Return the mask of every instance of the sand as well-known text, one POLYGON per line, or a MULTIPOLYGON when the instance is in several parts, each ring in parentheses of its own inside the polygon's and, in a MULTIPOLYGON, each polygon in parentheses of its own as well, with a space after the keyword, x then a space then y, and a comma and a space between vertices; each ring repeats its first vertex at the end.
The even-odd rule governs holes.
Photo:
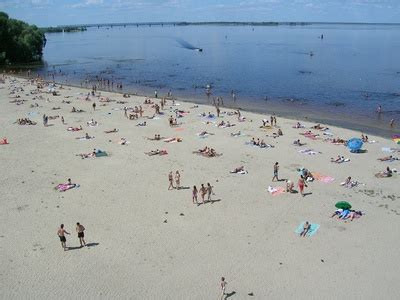
MULTIPOLYGON (((374 174, 388 167, 400 169, 400 162, 382 163, 376 159, 390 154, 382 152, 381 147, 397 147, 389 138, 370 136, 376 143, 363 145, 368 153, 352 154, 345 147, 318 140, 312 140, 298 135, 314 124, 304 123, 306 129, 293 129, 295 122, 277 117, 278 126, 284 133, 279 138, 265 137, 278 129, 263 130, 259 128, 262 119, 271 116, 242 112, 246 122, 238 122, 236 116, 224 115, 215 122, 229 121, 237 126, 223 129, 211 124, 203 124, 199 113, 216 112, 212 107, 177 101, 180 106, 170 106, 170 100, 159 119, 128 120, 124 115, 123 106, 142 105, 145 116, 153 115, 155 109, 143 104, 144 97, 123 98, 120 94, 101 92, 102 96, 127 103, 108 102, 104 107, 97 97, 90 97, 90 101, 82 100, 89 91, 72 87, 56 88, 60 96, 49 95, 45 86, 37 96, 29 93, 37 88, 24 79, 8 78, 0 86, 0 135, 8 138, 10 145, 0 145, 0 206, 1 231, 0 236, 0 299, 47 298, 216 299, 220 295, 219 279, 225 275, 229 299, 332 299, 351 296, 357 299, 399 299, 400 259, 399 248, 400 202, 399 175, 378 179, 374 174), (311 193, 305 197, 289 193, 273 196, 267 191, 268 186, 285 186, 285 182, 271 182, 275 161, 280 165, 279 176, 297 182, 299 176, 296 169, 303 166, 312 171, 336 178, 332 183, 310 182, 305 191, 311 193), (335 202, 349 200, 355 209, 364 211, 366 215, 349 223, 329 217, 335 210, 335 202), (198 206, 192 203, 191 188, 207 182, 214 186, 213 202, 198 206), (293 232, 303 220, 321 225, 318 232, 311 237, 301 238, 293 232), (183 190, 168 190, 168 172, 180 170, 183 190), (179 119, 181 131, 169 127, 168 118, 176 108, 191 112, 179 119), (191 153, 207 145, 224 155, 208 159, 191 153), (61 222, 71 234, 67 236, 68 251, 63 251, 56 233, 61 222), (91 152, 95 147, 110 153, 109 157, 82 159, 75 154, 91 152), (76 221, 84 225, 88 247, 80 248, 75 228, 76 221), (69 178, 81 187, 63 192, 55 191, 53 187, 69 178), (263 139, 275 148, 264 149, 244 144, 253 137, 263 139), (184 142, 174 143, 146 140, 157 133, 165 137, 181 137, 184 142), (10 91, 20 85, 25 91, 16 93, 27 101, 20 105, 13 104, 10 91), (43 127, 42 114, 65 116, 65 125, 58 119, 48 121, 51 126, 43 127), (348 176, 365 184, 351 189, 339 185, 348 176), (34 126, 22 126, 14 123, 17 119, 26 117, 38 123, 34 126), (166 148, 168 156, 146 156, 144 152, 166 148), (331 163, 330 158, 341 154, 352 161, 342 164, 331 163), (249 174, 229 174, 230 169, 244 165, 249 174), (307 147, 321 153, 308 155, 297 152, 307 147), (195 134, 205 130, 215 134, 203 139, 195 134), (291 144, 299 138, 308 145, 300 148, 291 144), (89 128, 85 123, 93 118, 100 125, 89 128), (90 140, 76 140, 86 133, 96 137, 90 140), (123 136, 131 143, 122 146, 116 142, 123 136), (67 131, 68 126, 84 128, 76 133, 67 131), (247 136, 233 137, 229 134, 240 131, 247 136), (86 112, 70 113, 73 106, 86 112), (146 127, 135 126, 142 121, 148 122, 146 127), (118 133, 103 133, 117 127, 118 133), (95 99, 97 107, 95 112, 91 107, 95 99), (42 100, 32 100, 41 94, 42 100), (40 107, 30 108, 36 102, 40 107)), ((333 136, 344 138, 359 137, 361 133, 346 129, 330 127, 333 136)))

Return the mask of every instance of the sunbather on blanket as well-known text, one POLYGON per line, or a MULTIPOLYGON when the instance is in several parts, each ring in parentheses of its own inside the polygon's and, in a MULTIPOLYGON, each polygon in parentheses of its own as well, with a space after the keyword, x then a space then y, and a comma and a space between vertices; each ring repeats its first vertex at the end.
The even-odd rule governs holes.
POLYGON ((164 142, 169 142, 167 143, 176 142, 182 142, 183 140, 183 139, 178 137, 174 138, 176 137, 170 137, 172 138, 168 138, 164 139, 164 142))
POLYGON ((74 183, 73 184, 70 178, 69 178, 67 183, 59 184, 55 187, 55 189, 61 192, 64 192, 70 189, 77 187, 78 185, 74 183))
POLYGON ((236 132, 238 133, 231 133, 232 138, 233 137, 236 137, 241 136, 241 131, 236 132))
POLYGON ((73 132, 83 130, 82 126, 78 127, 69 127, 68 126, 67 131, 72 131, 73 132))
POLYGON ((237 167, 232 171, 230 171, 230 173, 234 173, 245 172, 244 166, 239 166, 241 167, 237 167))
POLYGON ((375 177, 382 178, 391 177, 393 172, 388 166, 385 171, 380 172, 374 175, 377 176, 375 177))
POLYGON ((352 188, 359 185, 359 182, 355 181, 354 182, 350 176, 345 180, 345 181, 340 184, 341 185, 348 188, 352 188))
POLYGON ((87 132, 84 137, 77 137, 76 139, 84 140, 85 139, 92 139, 95 137, 93 136, 89 136, 87 132))
POLYGON ((296 140, 292 143, 296 146, 303 146, 307 144, 305 143, 303 143, 299 140, 301 139, 298 139, 296 140))
POLYGON ((391 155, 389 156, 387 156, 382 158, 378 158, 378 160, 383 162, 384 161, 393 162, 391 161, 399 160, 399 158, 396 158, 391 155))
POLYGON ((92 119, 86 123, 88 124, 86 125, 91 126, 97 126, 98 125, 97 121, 95 121, 92 119))
POLYGON ((109 130, 103 131, 108 134, 109 133, 114 133, 118 132, 118 129, 114 128, 113 130, 109 130))
POLYGON ((159 155, 165 155, 169 153, 165 150, 161 150, 158 149, 154 150, 153 150, 149 152, 144 153, 150 156, 159 155))
POLYGON ((331 157, 331 162, 338 163, 349 162, 350 160, 351 159, 347 159, 343 156, 338 155, 338 157, 336 159, 332 158, 331 157))

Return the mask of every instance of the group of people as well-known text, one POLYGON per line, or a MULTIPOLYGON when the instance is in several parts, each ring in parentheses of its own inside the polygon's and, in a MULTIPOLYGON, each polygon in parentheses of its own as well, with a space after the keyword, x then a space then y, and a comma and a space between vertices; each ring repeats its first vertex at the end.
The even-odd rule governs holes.
POLYGON ((19 118, 21 119, 17 119, 16 123, 19 125, 36 125, 37 123, 33 121, 28 118, 19 118))
MULTIPOLYGON (((57 234, 60 240, 63 250, 67 252, 68 248, 66 245, 66 235, 70 235, 70 233, 66 231, 64 224, 61 224, 59 229, 57 230, 57 234)), ((86 241, 85 243, 84 235, 85 227, 81 224, 78 221, 76 224, 76 229, 78 240, 79 238, 80 246, 82 247, 86 246, 86 241)))
POLYGON ((192 193, 192 200, 193 204, 199 204, 198 199, 198 195, 199 193, 202 201, 202 204, 205 204, 207 202, 212 202, 211 196, 214 195, 213 188, 210 183, 207 183, 207 187, 203 184, 202 183, 200 189, 197 189, 196 185, 193 186, 192 193), (207 196, 207 200, 205 200, 206 194, 207 196))

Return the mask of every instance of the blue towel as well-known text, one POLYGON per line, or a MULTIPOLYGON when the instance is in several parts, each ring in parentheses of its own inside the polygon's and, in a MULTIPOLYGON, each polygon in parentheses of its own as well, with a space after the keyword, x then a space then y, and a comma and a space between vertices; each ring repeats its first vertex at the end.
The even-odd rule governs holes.
MULTIPOLYGON (((311 224, 311 225, 310 229, 306 235, 306 236, 310 237, 314 235, 318 230, 320 226, 319 224, 311 224)), ((305 223, 306 222, 302 222, 297 228, 295 231, 299 236, 302 231, 303 231, 303 227, 305 223)))

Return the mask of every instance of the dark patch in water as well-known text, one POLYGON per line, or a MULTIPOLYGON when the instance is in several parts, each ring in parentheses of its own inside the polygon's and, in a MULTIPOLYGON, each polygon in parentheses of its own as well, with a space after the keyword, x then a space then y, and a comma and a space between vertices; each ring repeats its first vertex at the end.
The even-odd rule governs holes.
POLYGON ((326 104, 337 107, 341 106, 345 106, 345 103, 337 101, 331 101, 333 102, 329 102, 326 104))
POLYGON ((172 78, 178 76, 175 74, 171 74, 167 75, 168 77, 172 78))
POLYGON ((301 74, 312 74, 312 72, 310 71, 302 70, 297 71, 301 74))

